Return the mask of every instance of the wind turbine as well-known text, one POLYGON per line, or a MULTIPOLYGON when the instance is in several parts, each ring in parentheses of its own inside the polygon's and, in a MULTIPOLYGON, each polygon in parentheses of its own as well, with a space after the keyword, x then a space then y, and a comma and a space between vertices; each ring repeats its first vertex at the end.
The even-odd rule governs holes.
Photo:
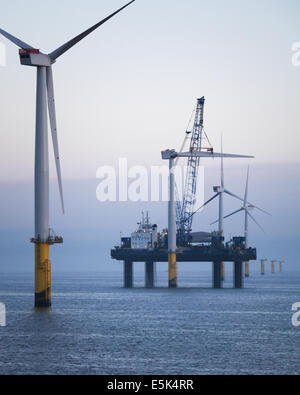
MULTIPOLYGON (((217 198, 219 198, 219 220, 213 223, 219 222, 219 233, 222 238, 224 234, 224 193, 228 194, 232 196, 237 197, 238 196, 233 195, 229 190, 225 189, 224 174, 224 156, 220 156, 221 158, 221 172, 220 174, 221 186, 214 186, 213 190, 216 194, 202 205, 194 214, 195 214, 211 202, 217 198)), ((221 142, 221 154, 223 154, 223 142, 221 142)))
MULTIPOLYGON (((249 247, 249 234, 248 230, 249 220, 248 222, 249 217, 253 220, 260 229, 265 233, 264 230, 258 222, 251 213, 250 211, 256 209, 268 215, 272 215, 271 214, 248 202, 249 180, 249 174, 250 168, 248 165, 247 178, 244 198, 243 201, 243 206, 238 210, 224 217, 224 219, 226 219, 243 211, 245 216, 244 223, 245 245, 246 249, 250 248, 249 247)), ((245 273, 246 277, 249 277, 250 273, 249 264, 249 262, 245 262, 245 273)), ((232 195, 236 197, 240 200, 243 200, 237 196, 232 194, 232 195)), ((218 221, 214 222, 215 223, 218 221)))
POLYGON ((48 141, 48 123, 47 116, 49 115, 54 151, 61 203, 63 212, 64 212, 64 204, 60 161, 58 144, 54 92, 52 66, 58 58, 95 30, 135 1, 133 0, 84 32, 69 41, 49 54, 45 54, 1 29, 0 33, 20 48, 19 53, 21 64, 27 66, 37 67, 36 109, 36 130, 35 153, 35 237, 31 240, 35 245, 35 307, 47 307, 51 306, 51 266, 49 258, 49 246, 54 244, 63 242, 62 237, 53 237, 50 235, 49 222, 49 164, 48 141))
POLYGON ((188 158, 192 157, 205 158, 253 158, 253 156, 248 156, 231 154, 217 153, 210 151, 206 152, 197 150, 190 152, 177 152, 174 150, 166 150, 161 152, 163 160, 169 160, 169 193, 168 216, 168 254, 169 276, 169 288, 177 288, 177 259, 176 255, 177 251, 176 234, 176 210, 175 187, 175 177, 174 170, 175 164, 178 158, 188 158))

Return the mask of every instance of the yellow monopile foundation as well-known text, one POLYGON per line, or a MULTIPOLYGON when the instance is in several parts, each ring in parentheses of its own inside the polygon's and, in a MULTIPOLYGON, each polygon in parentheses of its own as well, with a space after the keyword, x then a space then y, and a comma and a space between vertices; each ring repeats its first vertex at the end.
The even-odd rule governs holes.
POLYGON ((272 274, 275 274, 275 261, 272 261, 271 266, 272 270, 272 274))
POLYGON ((51 307, 51 263, 49 257, 49 244, 45 243, 36 243, 35 246, 35 307, 51 307))
POLYGON ((225 263, 223 262, 221 262, 221 278, 223 282, 225 279, 225 263))
POLYGON ((176 288, 177 286, 177 266, 176 257, 176 253, 169 253, 169 260, 168 258, 169 264, 169 288, 176 288))

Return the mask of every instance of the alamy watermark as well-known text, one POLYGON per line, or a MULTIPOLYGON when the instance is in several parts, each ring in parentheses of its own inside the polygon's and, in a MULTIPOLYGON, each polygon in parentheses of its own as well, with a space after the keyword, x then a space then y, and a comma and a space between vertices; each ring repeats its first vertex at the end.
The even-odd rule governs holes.
POLYGON ((6 49, 5 45, 1 42, 0 43, 0 67, 5 67, 6 65, 6 49))
POLYGON ((292 311, 295 313, 292 316, 292 325, 295 327, 300 327, 300 302, 293 304, 292 309, 292 311))
POLYGON ((300 42, 296 42, 292 44, 292 51, 293 53, 292 58, 292 62, 293 66, 298 67, 300 67, 300 42))
MULTIPOLYGON (((98 168, 96 176, 100 181, 97 187, 96 195, 98 200, 102 202, 166 202, 170 200, 169 191, 169 165, 159 166, 153 166, 149 169, 144 166, 136 166, 128 167, 128 160, 125 158, 120 158, 117 167, 111 166, 102 166, 98 168)), ((173 172, 176 185, 176 200, 181 200, 183 195, 185 182, 187 175, 188 167, 174 166, 173 172)), ((193 195, 194 206, 199 209, 204 203, 204 167, 200 166, 198 173, 196 194, 193 195)))
POLYGON ((6 325, 6 308, 4 304, 2 303, 0 303, 0 327, 5 327, 6 325))

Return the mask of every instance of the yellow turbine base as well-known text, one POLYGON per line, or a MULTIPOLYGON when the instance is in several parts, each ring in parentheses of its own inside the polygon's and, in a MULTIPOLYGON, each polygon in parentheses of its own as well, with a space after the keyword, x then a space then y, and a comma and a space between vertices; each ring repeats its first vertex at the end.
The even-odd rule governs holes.
POLYGON ((176 253, 169 253, 168 257, 169 271, 169 288, 177 288, 177 268, 176 253))
POLYGON ((272 262, 272 274, 275 274, 275 264, 276 263, 272 262))
POLYGON ((35 246, 35 307, 51 307, 51 265, 49 257, 49 244, 45 243, 36 243, 35 246))
POLYGON ((261 263, 261 275, 265 275, 265 264, 263 263, 261 263))
POLYGON ((225 279, 225 263, 223 262, 221 262, 221 276, 223 282, 225 279))
POLYGON ((250 277, 250 266, 249 262, 245 262, 245 275, 246 277, 250 277))

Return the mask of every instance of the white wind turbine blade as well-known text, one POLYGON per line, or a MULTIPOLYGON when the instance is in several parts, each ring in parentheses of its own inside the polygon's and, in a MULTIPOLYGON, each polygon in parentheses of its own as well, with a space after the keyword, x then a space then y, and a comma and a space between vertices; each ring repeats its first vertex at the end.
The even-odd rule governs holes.
POLYGON ((273 215, 268 212, 256 206, 249 202, 245 202, 248 204, 253 208, 254 208, 264 213, 264 214, 268 214, 267 215, 271 216, 273 215))
POLYGON ((248 166, 247 178, 245 191, 244 202, 244 207, 246 207, 247 202, 248 198, 248 194, 249 182, 249 174, 250 166, 248 166))
POLYGON ((1 34, 5 37, 10 41, 17 45, 18 46, 23 49, 33 49, 33 47, 32 47, 26 43, 17 38, 13 36, 7 32, 1 29, 0 30, 0 34, 1 34))
POLYGON ((253 207, 262 212, 265 214, 270 215, 268 216, 272 216, 272 214, 264 210, 263 210, 260 208, 254 205, 253 206, 253 207))
MULTIPOLYGON (((240 212, 244 211, 244 208, 242 208, 224 217, 224 219, 226 219, 240 212)), ((211 225, 212 225, 219 222, 219 220, 216 220, 216 221, 210 224, 211 225)))
POLYGON ((224 193, 225 193, 243 202, 244 200, 243 198, 239 197, 240 196, 234 194, 228 190, 226 189, 225 188, 224 193))
POLYGON ((136 0, 132 0, 127 4, 104 19, 84 32, 69 41, 51 53, 49 55, 52 61, 56 60, 59 57, 91 33, 110 19, 127 7, 135 1, 136 0))
POLYGON ((219 193, 218 193, 215 195, 205 203, 192 214, 191 216, 193 216, 197 213, 203 208, 216 198, 221 194, 219 193))
POLYGON ((237 210, 234 212, 224 217, 224 219, 226 219, 230 217, 239 213, 240 212, 244 211, 244 208, 240 208, 242 209, 237 210))
POLYGON ((217 193, 217 194, 213 196, 213 197, 203 204, 204 205, 200 207, 197 211, 198 211, 207 205, 221 194, 219 193, 217 193))
POLYGON ((62 182, 59 150, 57 132, 57 128, 56 115, 55 106, 54 89, 53 78, 52 67, 47 67, 47 85, 48 101, 49 115, 51 130, 53 145, 55 160, 57 174, 59 187, 59 191, 61 200, 63 214, 65 212, 63 194, 62 182))
MULTIPOLYGON (((183 152, 184 149, 187 141, 188 141, 189 137, 190 136, 186 135, 183 142, 179 152, 181 152, 179 153, 183 152)), ((180 158, 178 156, 175 161, 175 166, 177 165, 180 158)))
POLYGON ((246 211, 249 216, 256 224, 263 232, 263 233, 267 234, 266 233, 259 223, 257 221, 247 209, 246 210, 246 211))

